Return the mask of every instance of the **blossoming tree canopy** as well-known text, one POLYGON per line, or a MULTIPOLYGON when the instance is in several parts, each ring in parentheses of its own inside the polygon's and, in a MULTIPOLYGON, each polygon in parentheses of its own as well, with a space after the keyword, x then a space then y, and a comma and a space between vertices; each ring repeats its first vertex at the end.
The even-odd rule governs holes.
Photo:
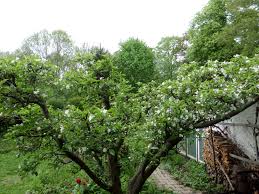
POLYGON ((68 158, 77 165, 101 188, 111 193, 119 194, 125 190, 129 193, 139 193, 147 179, 160 163, 161 158, 165 157, 172 148, 187 134, 197 128, 207 127, 234 116, 259 100, 259 79, 258 56, 251 58, 237 56, 229 62, 215 62, 211 61, 202 67, 194 63, 182 65, 177 73, 177 79, 173 81, 168 80, 159 85, 154 81, 143 85, 136 93, 113 65, 111 59, 107 56, 90 65, 85 65, 83 61, 79 61, 76 69, 69 70, 59 77, 55 76, 55 65, 33 57, 26 57, 19 59, 9 57, 0 59, 0 121, 10 121, 6 118, 18 118, 19 122, 13 120, 4 128, 0 127, 2 132, 7 133, 16 138, 19 151, 24 154, 33 153, 34 158, 32 167, 36 167, 41 160, 52 158, 55 163, 62 163, 64 158, 68 158))

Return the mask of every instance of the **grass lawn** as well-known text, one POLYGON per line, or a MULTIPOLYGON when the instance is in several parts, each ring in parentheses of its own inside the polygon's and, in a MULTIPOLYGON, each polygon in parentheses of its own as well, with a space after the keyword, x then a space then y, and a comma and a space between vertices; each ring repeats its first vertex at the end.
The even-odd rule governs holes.
POLYGON ((21 161, 21 158, 16 157, 16 153, 14 150, 14 144, 9 141, 4 140, 0 141, 0 193, 3 194, 24 194, 26 191, 31 189, 33 185, 38 184, 39 184, 35 176, 29 176, 23 179, 18 175, 18 168, 21 161))
POLYGON ((0 143, 0 194, 24 194, 28 191, 34 191, 33 193, 55 194, 56 193, 71 193, 75 185, 76 185, 75 180, 78 177, 84 177, 84 174, 80 170, 76 170, 74 173, 70 170, 73 168, 72 165, 68 165, 62 168, 55 168, 51 166, 46 162, 43 162, 37 169, 38 176, 29 173, 23 177, 19 175, 19 166, 23 159, 22 157, 17 157, 17 153, 15 150, 15 146, 14 142, 5 140, 1 140, 0 143))

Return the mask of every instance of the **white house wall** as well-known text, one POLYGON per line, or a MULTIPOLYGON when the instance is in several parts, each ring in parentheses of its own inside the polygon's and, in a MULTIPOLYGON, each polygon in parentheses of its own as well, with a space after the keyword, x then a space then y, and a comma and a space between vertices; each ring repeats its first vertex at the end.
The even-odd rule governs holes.
MULTIPOLYGON (((239 126, 227 126, 227 130, 228 135, 237 145, 250 159, 255 160, 256 160, 256 149, 255 138, 253 134, 253 128, 249 127, 239 126)), ((230 119, 223 122, 224 123, 234 123, 232 124, 239 123, 246 124, 250 123, 251 124, 255 124, 256 118, 256 107, 259 107, 259 103, 257 103, 244 111, 235 116, 230 119)), ((224 129, 227 125, 220 125, 219 123, 220 128, 224 129)), ((259 138, 257 135, 257 143, 259 147, 259 138)), ((257 125, 259 123, 259 119, 258 117, 258 121, 257 125)))

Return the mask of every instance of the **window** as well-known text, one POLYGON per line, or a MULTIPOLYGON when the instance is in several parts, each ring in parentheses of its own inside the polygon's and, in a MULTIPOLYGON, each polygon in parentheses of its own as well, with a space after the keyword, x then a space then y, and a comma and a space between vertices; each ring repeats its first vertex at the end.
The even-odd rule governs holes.
POLYGON ((183 141, 180 142, 177 146, 180 152, 181 153, 192 159, 194 159, 199 162, 204 162, 203 157, 203 149, 204 139, 203 130, 199 130, 197 134, 190 135, 189 137, 185 137, 183 141))
POLYGON ((197 147, 196 142, 196 137, 193 135, 187 138, 187 155, 189 155, 189 156, 194 158, 195 160, 197 155, 196 152, 196 145, 197 147))

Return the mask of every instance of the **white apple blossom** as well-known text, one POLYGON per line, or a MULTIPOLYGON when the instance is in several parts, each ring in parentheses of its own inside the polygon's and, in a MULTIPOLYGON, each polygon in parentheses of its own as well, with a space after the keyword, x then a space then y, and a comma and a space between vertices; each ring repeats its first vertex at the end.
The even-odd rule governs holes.
POLYGON ((255 73, 259 73, 259 65, 257 66, 252 67, 252 68, 255 73))
POLYGON ((60 133, 63 133, 64 131, 64 126, 62 125, 60 125, 60 133))
POLYGON ((66 89, 70 89, 70 85, 68 83, 66 86, 66 89))
POLYGON ((101 111, 104 115, 108 112, 107 111, 105 108, 102 108, 101 111))
POLYGON ((39 90, 35 90, 34 92, 33 90, 33 94, 37 95, 38 93, 39 95, 39 90))
POLYGON ((95 116, 92 114, 90 114, 88 118, 89 123, 95 116))
POLYGON ((69 110, 65 110, 64 112, 67 117, 71 116, 70 115, 70 111, 69 110))

